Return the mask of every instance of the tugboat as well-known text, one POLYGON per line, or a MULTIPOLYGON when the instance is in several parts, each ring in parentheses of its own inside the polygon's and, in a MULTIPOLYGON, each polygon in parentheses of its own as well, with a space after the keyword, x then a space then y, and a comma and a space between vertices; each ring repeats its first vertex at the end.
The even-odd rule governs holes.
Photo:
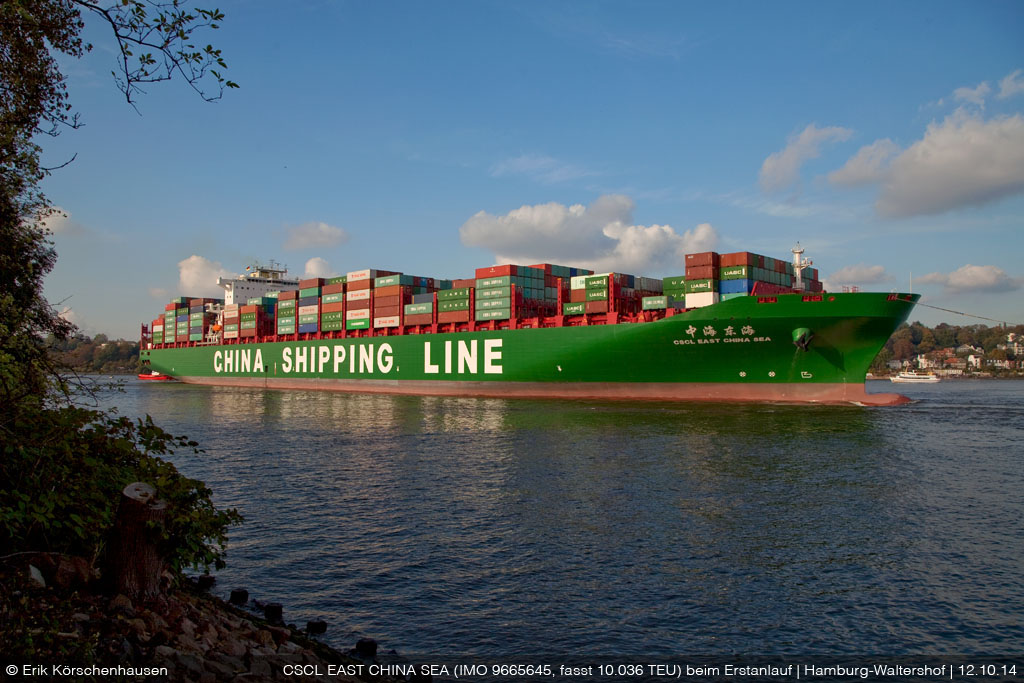
POLYGON ((147 373, 142 373, 138 374, 138 379, 150 381, 172 381, 175 379, 170 376, 154 370, 147 373))

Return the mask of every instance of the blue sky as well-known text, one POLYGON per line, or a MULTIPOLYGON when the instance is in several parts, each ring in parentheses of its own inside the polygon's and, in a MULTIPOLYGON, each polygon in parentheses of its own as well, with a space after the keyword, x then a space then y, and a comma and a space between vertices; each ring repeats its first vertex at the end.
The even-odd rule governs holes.
MULTIPOLYGON (((61 60, 83 127, 43 141, 49 166, 76 159, 46 180, 43 188, 67 216, 51 222, 60 261, 47 281, 46 295, 86 331, 136 339, 139 323, 155 318, 171 295, 216 295, 215 276, 240 272, 253 260, 283 262, 294 275, 328 275, 374 267, 433 277, 471 277, 475 268, 499 262, 552 262, 659 277, 682 274, 684 252, 749 250, 781 258, 800 240, 830 286, 886 291, 921 291, 924 303, 1016 323, 1024 322, 1024 9, 1020 2, 789 3, 561 2, 348 3, 225 1, 222 28, 203 39, 223 49, 230 78, 242 85, 215 104, 204 103, 180 81, 151 86, 132 109, 112 83, 113 46, 99 23, 87 16, 92 52, 81 60, 61 60)), ((911 316, 929 324, 984 322, 921 307, 911 316)))

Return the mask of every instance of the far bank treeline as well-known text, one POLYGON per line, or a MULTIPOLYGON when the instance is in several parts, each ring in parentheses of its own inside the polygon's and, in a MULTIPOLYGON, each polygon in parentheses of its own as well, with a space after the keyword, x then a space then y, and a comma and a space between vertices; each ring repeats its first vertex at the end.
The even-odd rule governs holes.
POLYGON ((94 338, 79 333, 62 341, 49 336, 48 345, 55 360, 79 373, 122 374, 134 374, 139 372, 139 343, 122 340, 109 340, 106 334, 97 334, 94 338))
MULTIPOLYGON (((1012 353, 1000 347, 1006 344, 1008 334, 1013 333, 1024 337, 1024 325, 1013 327, 989 327, 984 325, 955 326, 942 323, 933 328, 915 322, 901 325, 886 343, 873 364, 872 371, 882 371, 890 360, 912 360, 918 355, 944 349, 955 349, 964 345, 982 349, 986 358, 996 360, 1015 360, 1012 353)), ((122 340, 110 340, 105 334, 98 334, 94 337, 79 334, 65 340, 49 339, 49 345, 57 359, 80 373, 133 374, 139 371, 139 343, 122 340)))
POLYGON ((963 355, 955 351, 960 347, 969 346, 982 351, 987 360, 1021 360, 1005 348, 1008 336, 1014 333, 1019 336, 1024 335, 1024 325, 991 327, 984 325, 955 326, 942 323, 933 328, 925 326, 919 322, 903 324, 894 332, 876 358, 871 369, 874 373, 885 369, 888 362, 893 360, 910 361, 920 355, 948 349, 954 355, 963 355))

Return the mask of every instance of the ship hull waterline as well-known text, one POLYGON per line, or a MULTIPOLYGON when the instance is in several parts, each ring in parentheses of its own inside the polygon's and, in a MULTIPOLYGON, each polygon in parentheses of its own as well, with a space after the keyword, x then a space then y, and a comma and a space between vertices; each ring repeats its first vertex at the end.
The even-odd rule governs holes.
POLYGON ((897 393, 867 394, 864 383, 867 369, 888 337, 908 316, 918 296, 852 293, 829 295, 810 303, 799 294, 774 296, 772 302, 759 302, 757 297, 744 297, 645 323, 301 340, 153 349, 144 353, 153 368, 187 383, 276 389, 454 396, 620 400, 785 402, 896 405, 909 400, 897 393), (802 346, 793 343, 797 330, 812 333, 802 346))

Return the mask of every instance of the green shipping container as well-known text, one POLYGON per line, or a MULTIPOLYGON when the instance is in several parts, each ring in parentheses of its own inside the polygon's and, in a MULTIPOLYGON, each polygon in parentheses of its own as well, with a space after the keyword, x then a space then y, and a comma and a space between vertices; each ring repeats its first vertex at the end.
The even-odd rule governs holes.
POLYGON ((736 298, 747 296, 747 294, 743 293, 729 293, 727 294, 721 294, 720 297, 721 301, 724 301, 736 298))
POLYGON ((336 303, 345 301, 345 293, 336 293, 332 294, 323 295, 321 299, 321 303, 325 304, 330 303, 336 303))
POLYGON ((321 313, 320 320, 322 323, 325 322, 344 321, 344 312, 328 312, 326 313, 321 313))
POLYGON ((284 334, 294 334, 296 331, 296 327, 293 323, 288 325, 279 325, 277 328, 277 334, 281 335, 284 334))
POLYGON ((410 315, 432 313, 433 311, 433 303, 415 303, 413 304, 406 304, 404 307, 404 311, 405 315, 410 315))
POLYGON ((511 305, 511 297, 503 297, 505 298, 483 299, 476 300, 476 310, 480 310, 502 308, 509 308, 511 305))
POLYGON ((256 329, 256 321, 252 321, 242 321, 239 326, 239 329, 243 330, 248 329, 256 329))
POLYGON ((189 341, 202 341, 203 339, 203 334, 201 333, 194 333, 189 335, 189 341))
POLYGON ((438 308, 439 312, 458 311, 462 311, 469 310, 469 299, 458 299, 456 300, 446 300, 438 302, 438 308))
POLYGON ((606 287, 601 289, 586 289, 586 301, 604 301, 608 300, 608 291, 606 287))
MULTIPOLYGON (((437 292, 437 297, 439 301, 467 299, 469 298, 471 288, 467 287, 443 290, 437 292)), ((465 309, 449 309, 452 310, 467 310, 465 309)))
POLYGON ((359 320, 349 320, 345 322, 345 329, 348 330, 369 329, 371 321, 368 319, 363 319, 359 320))
POLYGON ((718 281, 713 279, 703 279, 699 280, 690 280, 686 281, 685 292, 687 294, 695 293, 714 292, 718 292, 718 281))
POLYGON ((321 325, 321 331, 337 331, 345 329, 345 321, 341 320, 333 321, 323 322, 321 325))
POLYGON ((591 289, 606 288, 608 284, 608 276, 595 276, 591 277, 586 277, 585 284, 586 289, 591 289))
POLYGON ((315 314, 298 315, 298 322, 300 325, 304 324, 317 323, 319 319, 319 315, 315 314))
POLYGON ((719 270, 719 280, 750 279, 749 276, 751 273, 752 267, 745 265, 741 265, 739 266, 733 266, 721 267, 719 270))
POLYGON ((500 287, 507 287, 513 284, 513 280, 512 276, 499 276, 501 277, 482 278, 476 280, 476 287, 479 289, 484 289, 500 287))
POLYGON ((579 315, 585 313, 585 302, 578 302, 574 303, 563 303, 563 315, 579 315))
POLYGON ((414 284, 415 277, 411 275, 397 274, 396 275, 382 276, 376 278, 374 282, 375 289, 376 288, 398 285, 411 286, 414 284))
POLYGON ((670 288, 684 288, 686 280, 684 276, 673 276, 663 279, 663 290, 666 290, 670 288))
POLYGON ((321 288, 319 287, 313 287, 309 288, 304 288, 299 290, 299 298, 316 297, 320 296, 321 288))
POLYGON ((326 280, 326 284, 330 285, 337 284, 343 284, 347 282, 347 276, 340 276, 338 277, 330 278, 326 280))
POLYGON ((497 309, 478 310, 476 313, 476 321, 496 320, 509 319, 511 313, 509 308, 503 308, 497 309))
POLYGON ((191 321, 195 320, 202 321, 204 317, 204 313, 198 312, 200 313, 194 313, 190 314, 189 319, 191 321))
POLYGON ((642 310, 659 310, 669 308, 671 300, 669 296, 651 296, 651 297, 642 297, 642 310))
POLYGON ((498 288, 476 289, 476 300, 478 301, 482 299, 509 297, 511 293, 510 287, 496 287, 498 288))
POLYGON ((240 325, 236 324, 225 324, 224 326, 224 330, 225 332, 234 331, 238 331, 240 325))
POLYGON ((249 320, 251 321, 255 321, 257 317, 257 313, 242 313, 240 316, 240 320, 245 321, 249 320))

